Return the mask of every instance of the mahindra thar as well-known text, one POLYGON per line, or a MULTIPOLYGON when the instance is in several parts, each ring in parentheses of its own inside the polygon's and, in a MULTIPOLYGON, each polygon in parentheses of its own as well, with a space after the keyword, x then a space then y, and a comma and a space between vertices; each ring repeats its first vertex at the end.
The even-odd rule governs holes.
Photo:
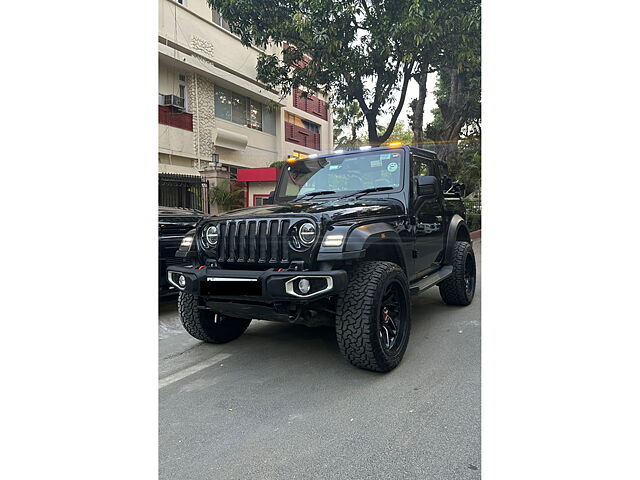
POLYGON ((184 238, 176 254, 185 263, 167 267, 167 280, 180 291, 178 303, 180 317, 187 332, 197 339, 213 343, 223 343, 238 338, 255 318, 311 326, 334 325, 340 351, 356 367, 386 373, 399 364, 407 347, 410 331, 410 297, 436 285, 446 304, 465 306, 472 302, 476 284, 476 265, 462 197, 464 185, 451 182, 446 165, 431 151, 409 146, 371 148, 292 160, 282 169, 277 186, 265 205, 240 209, 202 218, 184 238))

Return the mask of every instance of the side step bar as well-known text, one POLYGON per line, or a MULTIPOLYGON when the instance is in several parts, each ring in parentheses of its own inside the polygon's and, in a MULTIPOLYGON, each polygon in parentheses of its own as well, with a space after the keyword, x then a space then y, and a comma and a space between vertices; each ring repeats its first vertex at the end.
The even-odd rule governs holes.
POLYGON ((421 279, 410 285, 410 294, 413 295, 417 294, 439 283, 443 280, 452 275, 453 271, 453 266, 443 266, 440 270, 421 279))

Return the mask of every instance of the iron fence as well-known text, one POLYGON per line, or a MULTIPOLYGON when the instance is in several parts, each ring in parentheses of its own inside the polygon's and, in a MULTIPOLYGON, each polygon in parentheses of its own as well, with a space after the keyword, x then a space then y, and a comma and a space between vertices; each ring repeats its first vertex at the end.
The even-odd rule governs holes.
POLYGON ((192 177, 183 175, 165 174, 159 174, 159 205, 170 207, 179 207, 193 209, 202 211, 209 213, 208 197, 207 195, 209 182, 197 177, 192 177))

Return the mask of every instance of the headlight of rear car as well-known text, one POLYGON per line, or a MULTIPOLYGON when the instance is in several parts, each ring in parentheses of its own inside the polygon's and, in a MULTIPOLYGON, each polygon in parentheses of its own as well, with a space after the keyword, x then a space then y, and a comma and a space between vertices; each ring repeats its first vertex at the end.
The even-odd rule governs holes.
POLYGON ((180 249, 184 249, 188 250, 191 246, 193 242, 193 235, 188 235, 184 237, 181 242, 180 249))
POLYGON ((209 246, 213 246, 217 245, 219 237, 218 227, 214 225, 207 227, 205 230, 204 238, 206 242, 209 246))
POLYGON ((315 241, 317 236, 316 228, 314 224, 310 222, 306 222, 300 226, 298 233, 300 241, 304 246, 308 246, 312 245, 315 241))

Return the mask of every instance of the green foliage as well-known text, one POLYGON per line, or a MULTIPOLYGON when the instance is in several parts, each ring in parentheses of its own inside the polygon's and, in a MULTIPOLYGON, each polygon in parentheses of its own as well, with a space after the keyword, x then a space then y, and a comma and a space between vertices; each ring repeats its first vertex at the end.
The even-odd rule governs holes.
POLYGON ((479 138, 473 138, 461 141, 458 146, 457 155, 458 161, 454 164, 459 169, 456 178, 466 185, 467 194, 478 193, 481 191, 481 143, 479 138))
POLYGON ((280 161, 275 161, 270 164, 271 169, 272 168, 276 168, 280 169, 282 168, 286 165, 286 161, 284 160, 278 160, 280 161))
POLYGON ((467 216, 466 222, 470 232, 476 231, 481 229, 481 214, 479 213, 468 213, 467 216))
POLYGON ((472 199, 468 197, 464 199, 464 202, 467 214, 466 222, 468 227, 469 227, 470 231, 481 230, 481 220, 482 212, 480 196, 478 195, 477 197, 472 199))
POLYGON ((228 181, 222 181, 220 184, 209 189, 209 197, 211 205, 217 205, 219 210, 222 212, 243 207, 244 203, 245 192, 244 189, 234 184, 227 180, 228 181))
POLYGON ((413 144, 413 133, 406 125, 404 121, 397 121, 389 138, 389 141, 399 141, 405 144, 413 144))
POLYGON ((364 125, 365 120, 361 110, 357 102, 350 102, 348 103, 336 106, 333 110, 334 142, 336 147, 351 145, 358 145, 362 144, 360 138, 358 138, 358 132, 364 125))
POLYGON ((467 41, 466 36, 475 23, 469 19, 469 12, 479 8, 479 0, 363 0, 355 2, 340 0, 208 0, 209 4, 226 18, 232 32, 240 36, 243 44, 277 44, 279 52, 268 51, 261 56, 257 64, 258 79, 273 88, 279 88, 286 93, 295 87, 305 87, 314 92, 332 93, 337 105, 357 102, 367 123, 368 143, 375 144, 385 142, 392 133, 405 101, 407 87, 411 78, 439 62, 441 58, 463 58, 467 41), (391 113, 391 119, 386 129, 378 129, 378 117, 385 112, 391 113))

